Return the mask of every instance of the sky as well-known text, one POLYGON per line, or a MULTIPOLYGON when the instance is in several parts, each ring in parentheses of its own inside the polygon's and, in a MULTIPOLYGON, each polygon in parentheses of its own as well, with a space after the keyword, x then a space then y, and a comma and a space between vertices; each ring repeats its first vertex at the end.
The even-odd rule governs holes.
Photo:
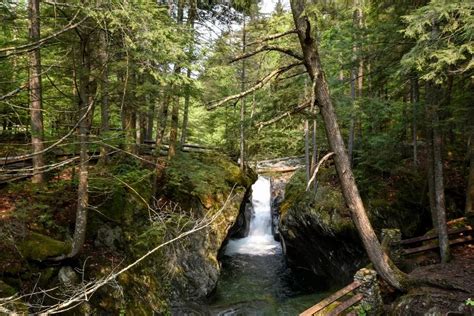
MULTIPOLYGON (((268 14, 271 13, 274 9, 278 0, 263 0, 262 3, 260 12, 264 14, 268 14)), ((281 0, 285 9, 289 9, 289 0, 281 0)))

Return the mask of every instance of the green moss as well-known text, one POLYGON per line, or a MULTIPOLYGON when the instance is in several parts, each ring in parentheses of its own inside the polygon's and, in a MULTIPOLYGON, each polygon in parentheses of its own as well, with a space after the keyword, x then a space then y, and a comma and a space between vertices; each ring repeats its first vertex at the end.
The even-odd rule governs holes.
POLYGON ((31 259, 39 261, 42 261, 49 257, 53 257, 68 253, 70 250, 71 245, 68 243, 59 241, 38 233, 30 232, 24 240, 19 243, 18 248, 20 252, 25 259, 31 259))
MULTIPOLYGON (((320 225, 334 232, 340 232, 348 229, 352 229, 353 225, 350 219, 350 214, 347 208, 341 192, 338 188, 331 186, 330 183, 320 181, 316 195, 313 191, 306 192, 306 180, 304 170, 299 170, 291 179, 286 188, 285 194, 285 198, 280 207, 280 211, 282 218, 291 213, 292 216, 298 217, 311 216, 315 218, 320 225)), ((327 167, 322 174, 325 179, 329 180, 334 174, 327 167)))
POLYGON ((220 193, 228 194, 230 190, 234 185, 246 187, 250 186, 255 179, 255 175, 251 174, 243 174, 237 165, 231 161, 226 156, 218 154, 201 154, 197 155, 188 153, 178 153, 170 163, 166 171, 166 178, 164 191, 171 198, 179 198, 181 194, 191 195, 199 199, 205 205, 213 204, 209 200, 220 193))

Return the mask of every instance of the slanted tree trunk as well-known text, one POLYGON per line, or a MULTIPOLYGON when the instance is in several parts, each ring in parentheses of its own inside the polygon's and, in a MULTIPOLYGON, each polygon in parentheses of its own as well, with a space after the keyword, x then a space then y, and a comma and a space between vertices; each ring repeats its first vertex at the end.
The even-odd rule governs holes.
POLYGON ((312 80, 316 81, 316 85, 313 85, 316 98, 318 102, 325 125, 326 133, 331 150, 335 153, 334 159, 345 200, 351 212, 353 220, 370 259, 380 276, 393 286, 399 289, 405 289, 409 278, 394 266, 391 262, 388 256, 384 253, 370 222, 367 215, 359 193, 351 167, 350 162, 338 124, 333 104, 330 95, 328 85, 321 64, 316 40, 309 19, 305 14, 305 4, 304 0, 291 0, 290 3, 293 16, 304 58, 306 69, 312 80))
MULTIPOLYGON (((99 37, 100 35, 100 46, 99 57, 102 68, 101 92, 102 96, 101 105, 101 127, 100 131, 102 138, 103 143, 108 141, 103 138, 107 137, 109 129, 109 89, 108 66, 108 53, 107 34, 105 31, 101 31, 99 37)), ((102 145, 100 149, 100 164, 107 164, 108 160, 108 149, 106 145, 102 145)))
MULTIPOLYGON (((33 172, 32 183, 40 183, 44 180, 42 168, 44 167, 44 157, 42 152, 44 148, 43 141, 44 130, 42 112, 42 98, 41 75, 41 62, 40 49, 39 47, 32 50, 29 54, 29 91, 30 105, 31 127, 31 139, 33 154, 33 172)), ((40 15, 39 0, 29 0, 28 3, 29 27, 29 38, 31 42, 37 42, 40 38, 40 15)))

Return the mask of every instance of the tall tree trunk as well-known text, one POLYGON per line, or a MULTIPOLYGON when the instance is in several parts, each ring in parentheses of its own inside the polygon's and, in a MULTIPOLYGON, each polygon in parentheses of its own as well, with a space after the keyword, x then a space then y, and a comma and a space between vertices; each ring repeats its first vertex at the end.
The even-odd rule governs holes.
MULTIPOLYGON (((187 138, 188 128, 189 113, 190 101, 190 88, 188 84, 185 89, 185 95, 183 117, 182 128, 181 132, 180 147, 182 148, 186 142, 187 138)), ((190 7, 188 11, 188 22, 187 22, 193 32, 194 30, 194 24, 197 13, 197 0, 190 0, 190 7)), ((193 40, 190 45, 190 62, 194 61, 193 60, 194 42, 194 35, 193 40)), ((186 73, 187 78, 190 79, 191 77, 191 69, 192 68, 188 67, 186 73)))
POLYGON ((350 115, 349 137, 348 144, 348 152, 349 160, 352 166, 353 157, 353 153, 355 134, 355 119, 356 97, 356 90, 355 88, 356 74, 354 69, 351 69, 351 85, 350 83, 351 91, 352 109, 350 115))
POLYGON ((306 169, 305 167, 306 175, 306 183, 308 183, 311 177, 311 161, 310 154, 309 127, 309 120, 305 118, 304 127, 304 134, 305 154, 305 163, 306 169))
POLYGON ((171 117, 171 121, 170 136, 169 143, 168 160, 172 159, 176 154, 177 140, 178 135, 179 119, 179 97, 174 97, 173 100, 172 110, 171 117))
POLYGON ((168 92, 164 92, 162 97, 159 114, 159 118, 157 122, 157 131, 155 144, 155 148, 157 156, 158 156, 162 146, 166 129, 167 122, 168 118, 168 114, 170 99, 169 93, 168 92))
POLYGON ((146 127, 145 122, 146 124, 146 119, 145 114, 141 111, 139 110, 136 114, 136 144, 137 148, 141 148, 140 147, 144 142, 145 135, 146 131, 146 127))
POLYGON ((131 104, 130 95, 125 102, 123 109, 123 128, 125 135, 125 151, 132 153, 136 153, 136 114, 131 104))
MULTIPOLYGON (((352 47, 353 55, 353 62, 357 63, 357 67, 354 65, 351 70, 351 89, 352 109, 350 119, 348 150, 349 159, 352 167, 353 159, 353 154, 355 143, 356 109, 357 99, 362 97, 363 81, 363 75, 364 71, 363 60, 360 55, 361 47, 361 41, 360 34, 353 34, 353 43, 352 47)), ((355 30, 361 30, 363 26, 363 15, 359 0, 353 0, 353 26, 355 30)))
MULTIPOLYGON (((44 148, 43 141, 44 130, 42 112, 42 98, 41 75, 41 66, 40 47, 33 49, 29 54, 29 91, 30 105, 31 127, 31 139, 33 154, 33 172, 32 183, 40 183, 44 180, 42 168, 44 167, 44 157, 42 152, 44 148)), ((29 25, 29 38, 31 42, 37 42, 40 38, 40 15, 39 0, 29 0, 28 3, 29 25)))
MULTIPOLYGON (((428 193, 430 209, 433 228, 436 230, 438 229, 438 220, 436 204, 435 188, 434 175, 433 147, 433 135, 431 126, 431 122, 432 121, 428 120, 427 129, 427 166, 428 188, 428 193)), ((428 107, 427 109, 427 118, 430 118, 430 114, 428 112, 428 107)))
POLYGON ((379 274, 390 284, 399 289, 403 289, 407 286, 408 277, 394 266, 391 262, 388 256, 384 253, 375 233, 368 218, 358 190, 350 164, 350 162, 338 124, 333 104, 330 95, 328 85, 321 64, 316 39, 312 36, 315 32, 311 30, 311 25, 309 19, 305 14, 305 4, 304 0, 291 0, 290 3, 293 16, 304 58, 305 65, 308 73, 313 81, 316 81, 316 85, 313 85, 318 102, 325 125, 326 133, 331 150, 335 153, 335 163, 345 200, 351 212, 353 220, 370 259, 379 274))
POLYGON ((80 118, 82 118, 88 113, 86 118, 81 120, 79 124, 79 135, 80 155, 79 174, 78 195, 76 215, 75 230, 73 238, 72 247, 68 257, 73 257, 77 255, 82 248, 85 241, 86 234, 88 207, 88 163, 89 159, 88 152, 88 136, 92 119, 92 110, 89 110, 93 101, 91 96, 90 73, 91 66, 90 62, 91 58, 89 47, 88 38, 81 38, 81 48, 82 56, 80 72, 79 101, 79 110, 80 118))
MULTIPOLYGON (((471 130, 469 141, 469 154, 468 152, 470 164, 468 179, 468 184, 466 192, 466 201, 465 212, 466 216, 470 217, 474 217, 474 126, 470 126, 471 130)), ((471 119, 471 125, 473 125, 472 121, 471 119)))
POLYGON ((413 162, 415 167, 416 167, 418 163, 418 159, 417 138, 417 105, 419 101, 419 91, 418 78, 416 74, 410 78, 411 87, 410 91, 410 95, 412 104, 412 129, 413 151, 413 162))
MULTIPOLYGON (((313 121, 312 142, 312 150, 313 148, 312 157, 312 169, 311 173, 313 173, 318 163, 318 156, 317 135, 317 124, 316 117, 313 121)), ((317 179, 314 179, 313 183, 313 187, 314 193, 316 193, 318 185, 317 179)), ((316 115, 316 112, 314 108, 312 111, 313 115, 316 115)), ((314 102, 313 105, 314 107, 314 102)))
MULTIPOLYGON (((181 133, 180 145, 181 149, 184 145, 186 141, 187 137, 187 133, 189 116, 190 96, 190 90, 189 86, 185 86, 185 97, 184 102, 183 119, 181 133)), ((187 70, 187 78, 190 79, 191 77, 191 70, 189 67, 187 70)))
POLYGON ((146 96, 146 97, 148 108, 146 122, 146 133, 145 140, 149 141, 153 139, 153 128, 154 122, 155 106, 155 102, 151 100, 149 95, 146 96))
MULTIPOLYGON (((245 168, 245 97, 241 98, 240 117, 240 170, 243 172, 245 168)), ((246 48, 246 18, 245 13, 243 17, 242 38, 242 54, 245 54, 246 48)), ((242 61, 241 84, 241 92, 245 91, 246 70, 245 66, 245 57, 242 61)))
MULTIPOLYGON (((101 92, 102 96, 101 105, 101 129, 100 129, 103 143, 108 141, 104 138, 108 136, 109 126, 109 89, 108 66, 108 52, 107 35, 106 31, 101 31, 99 37, 100 35, 100 46, 99 57, 102 68, 101 92)), ((100 162, 103 164, 107 164, 108 160, 107 153, 108 155, 108 149, 106 145, 102 145, 100 149, 100 162)))
POLYGON ((443 263, 447 262, 450 258, 449 243, 447 228, 445 200, 443 169, 442 152, 442 138, 439 125, 439 105, 441 101, 441 96, 440 92, 442 88, 432 82, 428 82, 426 90, 427 97, 428 119, 429 124, 431 124, 431 136, 432 138, 430 142, 431 147, 432 163, 429 167, 432 167, 432 193, 434 197, 435 208, 435 212, 432 211, 432 215, 436 216, 436 220, 441 259, 443 263))

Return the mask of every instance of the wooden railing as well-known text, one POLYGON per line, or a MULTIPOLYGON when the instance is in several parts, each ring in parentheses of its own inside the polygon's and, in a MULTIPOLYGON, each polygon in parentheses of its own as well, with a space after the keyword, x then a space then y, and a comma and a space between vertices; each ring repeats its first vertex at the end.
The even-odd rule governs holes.
MULTIPOLYGON (((466 226, 461 228, 448 230, 449 240, 449 245, 458 244, 468 242, 473 240, 472 234, 473 230, 471 226, 466 226)), ((404 255, 408 255, 438 248, 440 244, 435 243, 413 247, 401 249, 401 253, 404 255)), ((401 240, 399 244, 403 247, 410 246, 414 244, 419 243, 426 241, 438 239, 438 235, 425 235, 423 236, 417 237, 401 240)))
MULTIPOLYGON (((25 172, 25 168, 32 168, 32 157, 29 155, 22 155, 20 156, 14 156, 0 157, 0 184, 21 180, 31 176, 31 172, 25 172)), ((202 153, 210 153, 217 150, 216 148, 208 147, 195 144, 185 144, 181 150, 185 152, 202 153)), ((66 160, 70 163, 77 161, 79 158, 78 154, 70 153, 56 153, 55 156, 59 162, 57 164, 63 166, 61 162, 66 160)), ((140 154, 150 154, 155 147, 154 142, 150 141, 145 141, 145 143, 139 146, 139 150, 140 154)), ((96 161, 99 157, 98 150, 89 152, 89 160, 96 161)), ((169 145, 162 143, 159 155, 162 156, 166 156, 169 145)), ((115 150, 109 152, 109 154, 116 153, 119 151, 115 150)))
MULTIPOLYGON (((324 315, 325 316, 337 316, 346 311, 350 308, 356 305, 363 310, 369 309, 371 315, 378 315, 382 312, 383 306, 377 279, 377 274, 373 269, 361 268, 354 276, 354 281, 350 284, 343 288, 301 313, 300 316, 324 315)), ((348 315, 355 315, 355 308, 351 311, 349 311, 348 315)))
MULTIPOLYGON (((360 287, 360 282, 355 281, 328 297, 317 304, 299 314, 299 316, 311 316, 317 313, 323 313, 327 307, 348 294, 353 291, 360 287)), ((338 315, 352 306, 360 302, 363 298, 362 294, 359 293, 342 302, 337 306, 333 309, 327 313, 321 314, 324 315, 333 316, 338 315)))

